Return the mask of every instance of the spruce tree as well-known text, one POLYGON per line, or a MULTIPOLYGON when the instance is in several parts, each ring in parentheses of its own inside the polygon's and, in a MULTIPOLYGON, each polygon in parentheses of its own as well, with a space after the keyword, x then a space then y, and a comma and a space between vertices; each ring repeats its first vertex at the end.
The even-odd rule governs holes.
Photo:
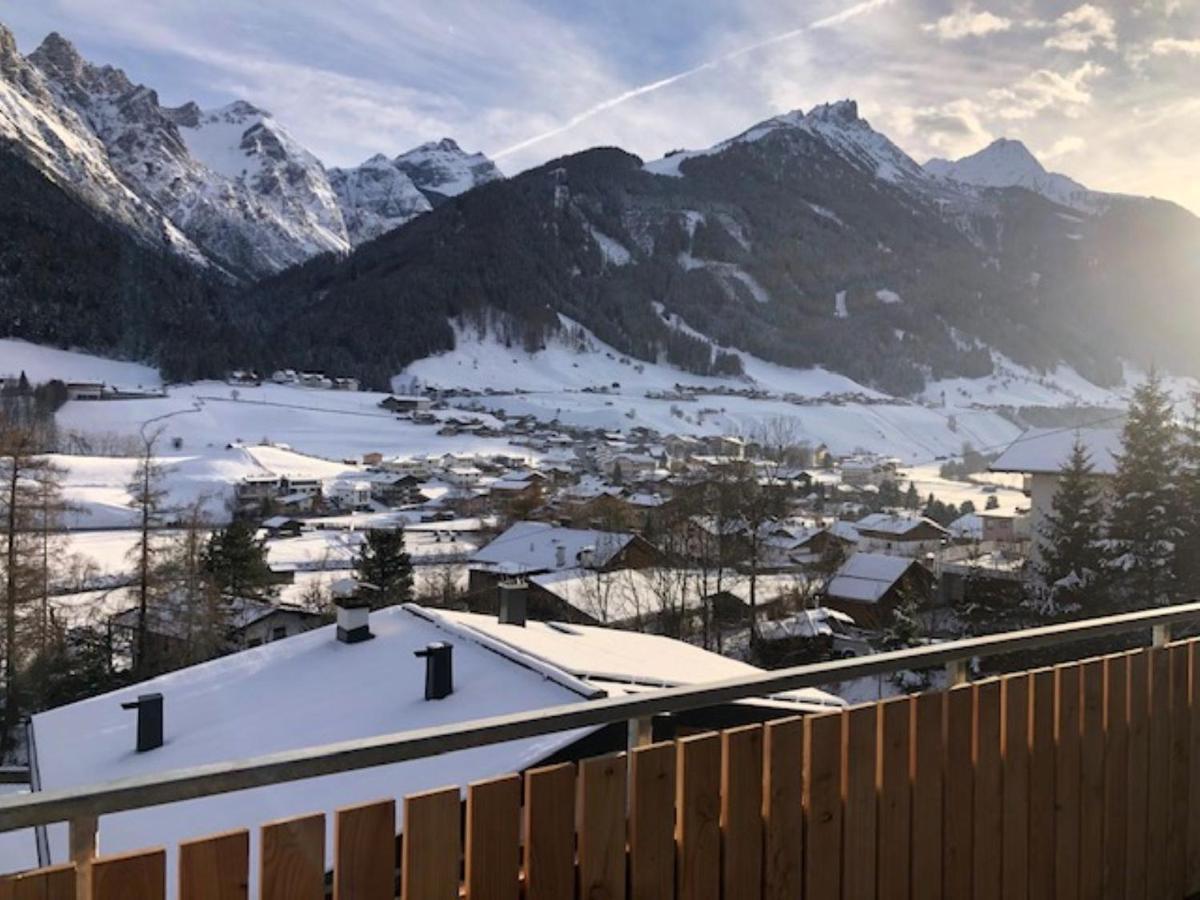
POLYGON ((1113 576, 1120 602, 1128 608, 1143 608, 1169 603, 1175 591, 1174 560, 1176 542, 1180 536, 1179 523, 1180 504, 1176 484, 1178 457, 1177 434, 1171 401, 1156 372, 1152 371, 1146 381, 1134 390, 1122 436, 1122 449, 1118 457, 1109 522, 1107 565, 1113 576))
POLYGON ((1176 543, 1174 570, 1177 591, 1181 599, 1190 600, 1200 596, 1200 394, 1193 394, 1191 414, 1179 431, 1179 470, 1178 475, 1179 523, 1180 531, 1176 543))
POLYGON ((412 597, 412 564, 405 549, 403 529, 369 529, 360 550, 355 569, 355 576, 360 582, 371 585, 366 594, 375 609, 410 601, 412 597))
POLYGON ((1076 434, 1070 457, 1062 468, 1050 511, 1045 516, 1038 533, 1040 560, 1037 575, 1056 605, 1065 603, 1084 605, 1094 599, 1102 564, 1101 547, 1103 512, 1094 473, 1094 464, 1080 436, 1076 434))
POLYGON ((236 519, 225 528, 213 532, 204 553, 204 567, 223 596, 260 598, 273 593, 273 578, 266 559, 265 541, 257 536, 255 526, 247 519, 236 519))

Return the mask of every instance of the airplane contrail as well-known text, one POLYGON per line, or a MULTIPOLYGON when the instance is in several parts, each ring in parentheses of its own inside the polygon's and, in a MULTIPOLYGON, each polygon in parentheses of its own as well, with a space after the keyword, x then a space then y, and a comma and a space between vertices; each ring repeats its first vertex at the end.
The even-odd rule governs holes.
POLYGON ((657 91, 705 71, 714 69, 725 63, 773 45, 788 41, 810 31, 831 28, 878 9, 892 4, 896 0, 863 0, 858 3, 839 12, 799 27, 732 51, 688 69, 666 77, 631 89, 598 103, 571 117, 565 122, 549 130, 529 138, 493 154, 493 159, 500 159, 568 131, 599 114, 637 97, 657 91))

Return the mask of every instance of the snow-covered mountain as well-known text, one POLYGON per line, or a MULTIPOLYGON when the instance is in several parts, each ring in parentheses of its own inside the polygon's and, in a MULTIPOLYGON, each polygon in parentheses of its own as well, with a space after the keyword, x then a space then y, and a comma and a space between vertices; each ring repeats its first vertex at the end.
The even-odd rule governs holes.
POLYGON ((357 169, 329 171, 268 112, 242 100, 207 111, 190 102, 176 108, 163 106, 153 88, 134 83, 121 69, 89 63, 64 37, 52 32, 28 58, 20 55, 11 34, 0 25, 0 137, 9 138, 27 159, 92 205, 135 228, 148 239, 171 242, 197 259, 209 259, 234 276, 255 278, 274 273, 323 252, 347 253, 352 247, 431 209, 433 204, 501 175, 482 154, 467 155, 450 139, 421 146, 388 162, 376 156, 357 169))
POLYGON ((1023 187, 1060 204, 1087 212, 1097 212, 1105 203, 1105 195, 1091 190, 1065 175, 1048 172, 1020 140, 1001 138, 980 151, 955 161, 938 158, 930 159, 923 168, 928 174, 960 183, 989 188, 1023 187))

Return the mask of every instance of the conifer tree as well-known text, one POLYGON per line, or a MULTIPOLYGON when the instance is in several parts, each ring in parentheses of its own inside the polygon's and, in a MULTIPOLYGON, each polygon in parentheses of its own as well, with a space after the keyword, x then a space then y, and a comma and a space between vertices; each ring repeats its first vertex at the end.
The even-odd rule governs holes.
POLYGON ((1122 450, 1118 456, 1108 528, 1107 566, 1113 576, 1120 603, 1129 608, 1142 608, 1169 603, 1175 591, 1174 567, 1176 542, 1179 537, 1179 501, 1176 483, 1178 456, 1177 433, 1171 400, 1154 370, 1133 393, 1122 435, 1122 450))
POLYGON ((267 562, 265 540, 257 537, 257 529, 251 521, 236 517, 226 528, 214 530, 204 553, 204 567, 220 592, 224 597, 260 598, 271 594, 273 590, 273 578, 267 562))
POLYGON ((1176 542, 1174 570, 1177 591, 1181 599, 1190 600, 1200 596, 1200 393, 1192 395, 1192 407, 1189 417, 1179 431, 1179 458, 1178 489, 1180 533, 1176 542))
POLYGON ((378 608, 408 602, 412 599, 413 582, 411 561, 405 549, 403 529, 369 529, 356 562, 355 576, 361 582, 371 586, 368 593, 374 607, 378 608))
POLYGON ((1069 459, 1062 468, 1050 511, 1045 516, 1038 533, 1040 557, 1038 577, 1056 604, 1066 603, 1084 605, 1095 596, 1102 564, 1101 538, 1103 513, 1092 458, 1077 432, 1069 459))

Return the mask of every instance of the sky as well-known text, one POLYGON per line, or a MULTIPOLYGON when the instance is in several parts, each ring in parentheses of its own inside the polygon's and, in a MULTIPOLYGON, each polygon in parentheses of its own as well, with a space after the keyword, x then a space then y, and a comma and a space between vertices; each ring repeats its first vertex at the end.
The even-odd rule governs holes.
POLYGON ((466 149, 485 151, 509 174, 588 146, 616 145, 651 160, 673 149, 707 147, 773 115, 841 98, 856 98, 862 115, 922 163, 931 156, 960 157, 1001 136, 1020 139, 1048 166, 1097 189, 1166 197, 1200 213, 1200 0, 704 0, 121 0, 0 0, 0 20, 14 31, 22 52, 29 52, 53 29, 75 43, 89 60, 121 66, 132 79, 155 88, 164 104, 220 105, 241 97, 267 109, 328 165, 353 165, 378 152, 392 155, 425 141, 450 135, 466 149))

